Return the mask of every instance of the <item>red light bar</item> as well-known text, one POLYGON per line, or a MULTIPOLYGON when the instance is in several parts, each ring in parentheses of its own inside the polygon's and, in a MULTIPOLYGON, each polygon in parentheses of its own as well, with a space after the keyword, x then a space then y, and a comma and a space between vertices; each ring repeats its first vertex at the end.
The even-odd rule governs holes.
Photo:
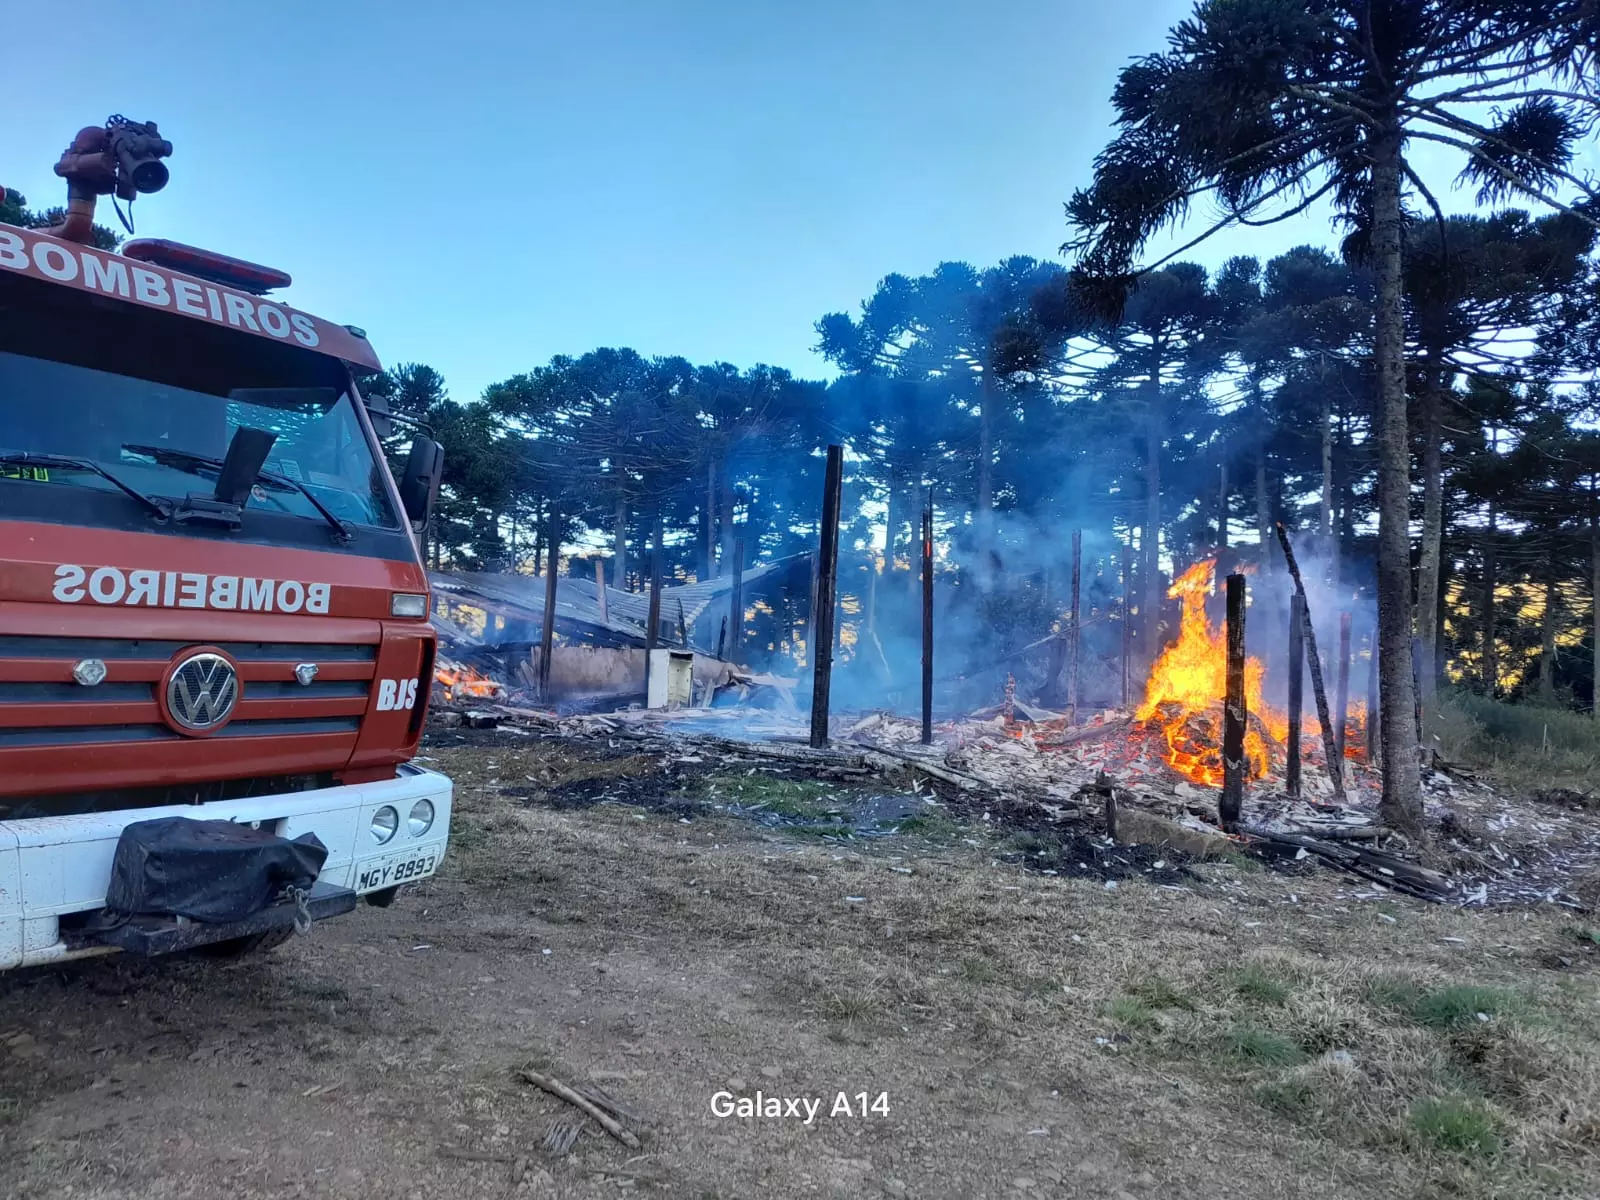
POLYGON ((293 281, 287 273, 222 254, 162 239, 138 239, 125 243, 120 252, 129 258, 188 274, 256 295, 264 294, 273 289, 287 287, 293 281))

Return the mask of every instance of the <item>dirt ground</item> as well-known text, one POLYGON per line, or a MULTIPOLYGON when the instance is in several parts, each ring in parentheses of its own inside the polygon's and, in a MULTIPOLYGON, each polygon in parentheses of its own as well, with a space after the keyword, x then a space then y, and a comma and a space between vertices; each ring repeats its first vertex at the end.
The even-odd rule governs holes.
POLYGON ((1595 985, 1600 933, 1555 908, 1467 912, 1391 898, 1359 898, 1350 879, 1319 871, 1289 876, 1232 861, 1115 880, 1040 875, 1015 863, 1034 843, 939 818, 884 838, 821 838, 812 827, 770 827, 711 807, 720 786, 750 798, 753 777, 667 779, 655 764, 508 734, 427 751, 459 784, 454 844, 442 873, 384 910, 367 907, 253 961, 101 961, 0 977, 0 1196, 103 1198, 670 1196, 1013 1197, 1455 1197, 1600 1195, 1600 1016, 1595 985), (588 1124, 564 1156, 542 1148, 548 1131, 577 1112, 519 1078, 518 1067, 605 1089, 634 1114, 635 1150, 588 1124), (716 1095, 821 1101, 817 1115, 717 1116, 716 1095), (607 778, 670 803, 605 804, 607 778))

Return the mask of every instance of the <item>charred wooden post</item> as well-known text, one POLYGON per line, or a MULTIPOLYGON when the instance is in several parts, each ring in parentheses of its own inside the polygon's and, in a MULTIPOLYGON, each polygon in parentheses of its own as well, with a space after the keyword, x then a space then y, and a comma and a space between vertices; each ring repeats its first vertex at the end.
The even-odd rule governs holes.
POLYGON ((829 705, 834 636, 834 616, 842 479, 842 446, 830 445, 827 450, 824 497, 817 564, 816 608, 814 617, 815 649, 811 711, 810 745, 814 748, 826 747, 828 740, 829 705))
POLYGON ((541 701, 547 704, 551 702, 550 683, 557 594, 557 570, 559 559, 557 514, 555 505, 551 503, 546 537, 545 586, 544 608, 541 629, 541 648, 538 675, 538 692, 541 701))
POLYGON ((1343 763, 1335 741, 1328 700, 1323 678, 1322 666, 1302 576, 1284 525, 1279 521, 1276 526, 1277 536, 1298 595, 1301 601, 1301 623, 1304 631, 1306 658, 1309 666, 1327 763, 1327 768, 1335 799, 1342 803, 1346 797, 1343 778, 1343 763))
POLYGON ((1350 663, 1352 632, 1352 614, 1344 611, 1340 616, 1337 666, 1335 689, 1335 739, 1340 756, 1343 761, 1347 741, 1347 735, 1350 663))
POLYGON ((1245 686, 1245 576, 1231 573, 1226 579, 1226 691, 1223 740, 1223 784, 1219 813, 1224 830, 1232 832, 1237 828, 1242 812, 1247 764, 1244 745, 1248 716, 1245 686))
POLYGON ((1366 759, 1369 764, 1375 764, 1379 756, 1379 660, 1377 634, 1375 628, 1369 636, 1369 667, 1366 706, 1366 759))
POLYGON ((609 622, 608 599, 603 561, 597 558, 594 565, 598 601, 601 620, 603 624, 609 622))
POLYGON ((1077 707, 1079 699, 1081 596, 1082 535, 1081 530, 1074 530, 1071 537, 1072 557, 1070 588, 1070 625, 1067 651, 1068 693, 1067 716, 1069 725, 1075 724, 1077 707))
POLYGON ((923 745, 932 745, 933 666, 934 656, 933 625, 933 574, 934 568, 933 545, 933 511, 931 496, 922 515, 922 703, 922 718, 921 741, 923 745))
POLYGON ((1130 671, 1132 648, 1132 628, 1131 619, 1132 597, 1132 549, 1130 544, 1125 543, 1121 545, 1122 618, 1121 623, 1121 705, 1125 709, 1131 706, 1131 676, 1130 671))
POLYGON ((741 648, 744 619, 744 608, 742 592, 742 583, 744 548, 744 539, 736 538, 734 544, 732 571, 732 589, 730 603, 729 628, 731 639, 728 649, 729 659, 738 658, 741 648))
POLYGON ((1302 793, 1301 771, 1302 739, 1304 651, 1303 632, 1305 627, 1303 598, 1296 592, 1291 596, 1288 638, 1289 672, 1288 677, 1286 767, 1285 786, 1287 794, 1298 799, 1302 793))

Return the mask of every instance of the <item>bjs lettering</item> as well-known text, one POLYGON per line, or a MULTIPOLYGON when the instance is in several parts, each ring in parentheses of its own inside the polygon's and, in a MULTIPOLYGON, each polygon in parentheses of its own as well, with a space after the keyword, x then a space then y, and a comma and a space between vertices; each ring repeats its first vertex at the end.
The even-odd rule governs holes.
POLYGON ((379 680, 378 697, 375 711, 411 710, 415 706, 418 684, 418 679, 399 680, 386 678, 379 680))
POLYGON ((87 568, 73 563, 56 566, 52 597, 60 603, 79 603, 87 599, 101 605, 195 608, 268 612, 328 614, 331 591, 330 584, 206 574, 137 569, 125 571, 112 567, 87 568))

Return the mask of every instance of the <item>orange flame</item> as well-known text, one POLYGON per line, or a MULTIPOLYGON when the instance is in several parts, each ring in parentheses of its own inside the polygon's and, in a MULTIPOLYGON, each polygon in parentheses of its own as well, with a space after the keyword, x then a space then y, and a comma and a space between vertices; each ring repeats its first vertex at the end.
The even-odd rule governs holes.
MULTIPOLYGON (((1160 654, 1147 681, 1145 697, 1135 715, 1140 722, 1158 721, 1167 742, 1167 762, 1183 776, 1195 782, 1218 787, 1222 783, 1222 703, 1226 694, 1226 646, 1224 633, 1211 625, 1204 607, 1213 588, 1216 560, 1205 560, 1192 566, 1175 580, 1167 595, 1183 602, 1178 640, 1160 654)), ((1282 746, 1288 736, 1288 716, 1266 705, 1263 695, 1264 664, 1252 657, 1245 661, 1246 708, 1254 721, 1246 730, 1245 751, 1251 779, 1265 776, 1272 760, 1268 742, 1254 725, 1257 720, 1272 741, 1282 746)), ((1366 761, 1366 703, 1353 701, 1346 716, 1344 754, 1346 760, 1366 761)), ((1309 749, 1321 733, 1319 721, 1307 715, 1302 722, 1302 746, 1309 749)))
MULTIPOLYGON (((1134 716, 1144 723, 1158 718, 1167 742, 1167 763, 1193 782, 1216 786, 1223 780, 1221 704, 1226 694, 1226 651, 1224 634, 1209 621, 1204 607, 1214 582, 1215 560, 1205 560, 1190 567, 1174 581, 1167 595, 1183 602, 1178 640, 1163 651, 1152 668, 1143 702, 1134 716)), ((1268 711, 1262 696, 1263 664, 1253 657, 1245 661, 1245 688, 1248 711, 1261 718, 1276 741, 1286 736, 1287 722, 1281 715, 1268 711)), ((1266 775, 1270 760, 1267 744, 1255 728, 1246 728, 1245 751, 1251 778, 1266 775)))
POLYGON ((504 698, 506 688, 500 682, 465 665, 448 666, 440 663, 435 670, 435 681, 444 687, 446 700, 452 702, 465 698, 497 699, 504 698))

